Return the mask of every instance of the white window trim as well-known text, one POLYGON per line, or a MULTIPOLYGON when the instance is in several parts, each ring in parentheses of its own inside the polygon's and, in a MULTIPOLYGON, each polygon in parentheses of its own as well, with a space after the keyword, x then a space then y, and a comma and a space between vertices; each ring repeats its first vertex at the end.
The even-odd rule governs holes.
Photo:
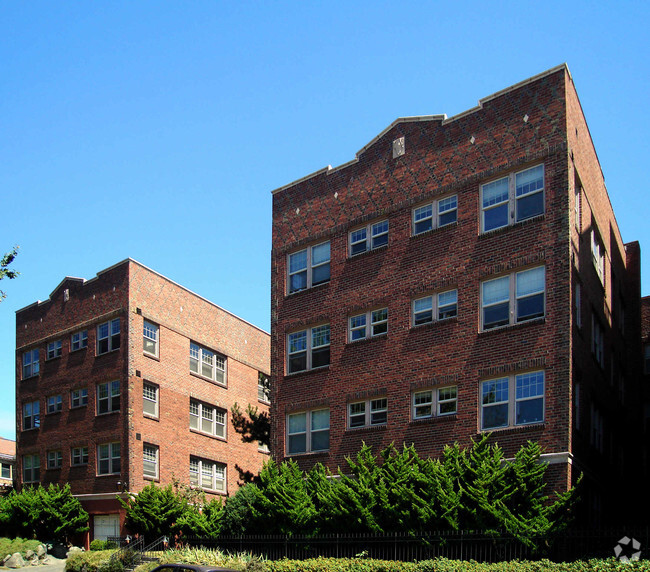
POLYGON ((121 457, 120 442, 111 442, 109 443, 102 443, 97 445, 97 476, 120 474, 121 470, 121 457), (101 461, 108 461, 109 468, 108 472, 101 472, 101 461), (101 448, 108 446, 108 456, 102 457, 100 452, 101 448), (120 470, 115 471, 114 463, 116 460, 119 462, 120 470), (117 448, 117 455, 116 453, 117 448))
POLYGON ((97 349, 97 355, 103 355, 110 352, 119 350, 121 346, 121 326, 119 317, 98 325, 96 329, 97 335, 97 341, 96 345, 97 349), (100 330, 103 326, 107 326, 107 336, 100 335, 100 330), (101 352, 100 345, 105 340, 107 344, 107 349, 101 352))
POLYGON ((40 372, 40 353, 38 348, 23 352, 22 357, 22 379, 27 379, 38 376, 40 372), (29 375, 25 375, 26 368, 29 368, 29 375))
POLYGON ((219 353, 194 342, 190 342, 190 373, 212 381, 217 384, 223 386, 227 386, 227 360, 226 356, 219 353), (203 372, 203 365, 210 368, 211 374, 206 376, 203 372), (194 361, 196 364, 196 371, 192 369, 194 361), (221 373, 222 380, 220 379, 218 373, 221 373), (209 363, 208 358, 211 358, 211 364, 209 363), (194 351, 197 355, 192 355, 194 351))
POLYGON ((198 457, 192 456, 190 458, 190 483, 200 489, 205 490, 227 494, 227 465, 198 457), (204 469, 210 467, 211 477, 211 487, 204 487, 203 484, 204 469), (192 474, 192 462, 197 463, 197 471, 195 472, 197 481, 193 483, 192 474), (223 477, 219 478, 218 472, 217 468, 221 468, 223 477), (217 486, 221 482, 221 487, 217 486))
POLYGON ((102 415, 109 414, 120 411, 121 403, 121 385, 118 379, 113 381, 97 384, 96 395, 96 400, 97 404, 96 415, 102 415), (100 404, 105 401, 108 403, 107 411, 100 411, 100 404), (104 397, 100 397, 100 388, 105 387, 107 388, 107 395, 104 397), (117 393, 114 392, 114 387, 117 387, 117 393), (116 405, 115 400, 117 400, 117 408, 116 405))
POLYGON ((36 483, 40 481, 40 454, 30 454, 28 455, 23 455, 23 483, 36 483), (29 478, 26 478, 27 469, 31 472, 29 478), (30 467, 26 467, 27 459, 29 459, 30 467))
POLYGON ((70 408, 75 409, 87 406, 88 404, 88 392, 87 388, 78 388, 70 391, 70 408), (78 396, 75 397, 75 392, 78 392, 78 396), (85 390, 85 395, 83 393, 85 390), (77 402, 75 405, 75 401, 77 402))
POLYGON ((428 419, 438 417, 444 417, 457 414, 458 408, 458 386, 454 385, 452 386, 444 386, 440 387, 424 388, 413 391, 411 395, 411 414, 413 420, 417 420, 428 419), (430 393, 430 399, 427 403, 415 404, 416 395, 425 393, 430 393), (457 395, 452 399, 440 399, 441 391, 454 389, 457 395), (450 403, 455 402, 454 411, 445 412, 441 412, 441 405, 445 403, 450 403), (423 415, 417 415, 417 407, 427 406, 430 407, 430 413, 423 415))
POLYGON ((144 416, 157 419, 159 416, 159 386, 155 384, 148 381, 143 381, 143 414, 144 416), (152 403, 154 411, 153 413, 145 411, 145 403, 152 403), (147 394, 147 389, 152 390, 154 395, 154 400, 147 394))
POLYGON ((259 371, 258 376, 258 401, 265 404, 270 404, 270 377, 266 375, 259 371))
POLYGON ((40 400, 34 400, 36 401, 27 402, 23 403, 22 410, 22 431, 26 431, 38 429, 40 428, 40 400), (30 412, 31 413, 27 414, 27 406, 30 406, 30 412), (26 420, 29 419, 29 427, 26 426, 26 420))
POLYGON ((56 395, 51 395, 46 398, 46 406, 47 414, 61 413, 63 407, 62 404, 62 397, 61 393, 56 395), (53 400, 53 407, 51 407, 51 400, 53 400))
POLYGON ((317 408, 312 410, 294 411, 287 414, 285 419, 286 435, 286 456, 293 456, 314 453, 329 452, 329 438, 331 426, 331 416, 328 420, 328 424, 327 428, 312 429, 312 413, 323 411, 328 411, 328 416, 330 412, 329 408, 317 408), (290 425, 289 418, 298 415, 305 415, 305 431, 291 433, 289 429, 290 425), (298 435, 305 434, 305 450, 301 451, 291 452, 289 442, 291 436, 298 435), (312 437, 314 433, 324 433, 326 430, 328 434, 328 447, 325 449, 314 449, 312 437))
POLYGON ((365 400, 361 400, 348 403, 347 412, 347 429, 359 429, 365 427, 371 427, 386 426, 388 421, 388 400, 386 396, 381 397, 369 398, 365 400), (361 417, 362 414, 364 417, 364 424, 352 425, 352 417, 361 417), (352 413, 352 406, 364 404, 363 414, 360 412, 352 413), (375 421, 372 415, 385 414, 386 420, 382 421, 375 421))
POLYGON ((143 479, 152 479, 156 480, 159 479, 159 446, 148 443, 143 443, 143 479), (153 464, 154 470, 154 474, 148 474, 145 468, 147 463, 153 464), (153 461, 151 457, 147 458, 147 455, 151 453, 153 451, 153 461), (147 449, 149 449, 149 453, 147 453, 147 449))
POLYGON ((286 339, 286 370, 287 374, 293 374, 301 372, 329 367, 331 358, 331 354, 327 364, 313 367, 313 352, 324 348, 328 348, 328 352, 331 345, 331 332, 330 323, 314 325, 309 328, 288 333, 286 339), (313 334, 315 329, 327 327, 329 331, 329 342, 318 346, 313 346, 313 334), (306 339, 306 346, 304 350, 298 350, 291 353, 291 337, 305 333, 306 339), (305 368, 292 371, 290 365, 292 356, 303 353, 304 351, 306 355, 305 360, 305 368))
POLYGON ((439 228, 443 228, 457 223, 458 219, 458 197, 455 193, 429 202, 418 205, 412 209, 411 216, 411 220, 412 236, 417 236, 439 228), (456 206, 440 213, 441 204, 452 198, 456 199, 456 206), (431 215, 416 221, 416 212, 427 207, 431 207, 431 215), (431 220, 431 227, 420 231, 416 231, 416 223, 421 223, 427 220, 431 220), (446 223, 441 223, 441 217, 451 212, 455 213, 454 220, 446 223))
POLYGON ((58 450, 59 451, 47 451, 47 469, 60 469, 62 466, 62 460, 63 458, 62 451, 58 450))
POLYGON ((47 345, 46 360, 52 360, 58 358, 62 356, 62 340, 57 340, 50 342, 49 341, 47 345))
POLYGON ((86 466, 89 462, 89 450, 87 446, 81 446, 77 447, 71 447, 71 466, 86 466))
POLYGON ((70 340, 70 351, 73 352, 78 351, 82 349, 86 349, 88 344, 88 330, 82 330, 72 334, 70 340))
MULTIPOLYGON (((450 289, 414 299, 411 304, 411 321, 412 327, 417 327, 433 323, 457 318, 458 314, 458 293, 457 289, 450 289), (415 309, 416 303, 423 300, 430 300, 431 312, 431 320, 424 321, 420 323, 416 324, 416 311, 415 309), (440 297, 451 292, 455 292, 456 296, 456 300, 454 304, 455 308, 455 312, 453 316, 440 317, 440 311, 445 308, 453 306, 451 304, 440 305, 440 297)), ((417 313, 422 313, 427 310, 422 310, 417 313)))
POLYGON ((351 230, 348 235, 348 249, 349 257, 353 257, 374 250, 380 249, 388 246, 389 232, 389 223, 388 219, 384 219, 371 223, 365 226, 358 227, 351 230), (361 240, 353 241, 353 235, 361 230, 365 230, 365 238, 361 240), (358 252, 353 252, 354 245, 359 245, 363 243, 364 248, 358 252), (381 244, 375 245, 375 240, 385 236, 386 243, 382 240, 381 244), (382 228, 384 223, 387 225, 385 230, 382 228))
POLYGON ((216 406, 205 403, 195 399, 190 399, 190 430, 215 437, 223 440, 227 440, 227 410, 216 406), (203 421, 211 423, 211 431, 205 431, 203 428, 203 421), (196 405, 197 410, 197 414, 192 413, 192 405, 196 405), (204 417, 204 413, 211 413, 211 418, 204 417), (194 418, 197 427, 191 426, 194 418), (216 431, 221 427, 223 435, 216 431), (222 417, 223 421, 219 422, 217 417, 222 417))
POLYGON ((143 322, 143 354, 159 358, 159 325, 145 319, 143 322), (149 351, 146 347, 148 344, 153 346, 154 351, 149 351))
POLYGON ((362 314, 357 314, 348 318, 348 336, 349 342, 354 342, 362 340, 384 336, 388 335, 388 308, 384 307, 368 311, 362 314), (364 318, 363 326, 353 326, 353 320, 360 317, 364 318), (364 335, 353 340, 353 333, 362 329, 364 330, 364 335), (385 320, 379 313, 385 310, 386 314, 385 320), (385 331, 382 330, 385 324, 385 331))
POLYGON ((328 283, 331 279, 331 245, 329 240, 310 246, 288 254, 286 259, 287 269, 287 293, 292 294, 306 290, 316 286, 328 283), (313 264, 313 250, 325 244, 330 244, 330 257, 325 261, 313 264), (305 268, 299 270, 291 273, 291 257, 306 251, 306 264, 305 268), (306 287, 293 290, 291 288, 291 277, 302 272, 306 272, 306 287), (327 280, 320 281, 314 284, 314 270, 325 265, 330 265, 330 271, 327 280))

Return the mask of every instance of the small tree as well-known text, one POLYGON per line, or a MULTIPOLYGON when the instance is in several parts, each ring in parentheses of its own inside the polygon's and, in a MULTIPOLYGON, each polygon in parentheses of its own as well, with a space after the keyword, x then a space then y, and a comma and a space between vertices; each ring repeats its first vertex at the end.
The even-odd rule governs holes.
MULTIPOLYGON (((19 274, 17 271, 8 269, 9 265, 13 262, 18 253, 18 247, 16 246, 8 253, 3 256, 0 260, 0 281, 4 278, 11 279, 15 279, 19 274)), ((6 296, 4 291, 0 290, 0 303, 6 296)))
POLYGON ((126 512, 125 526, 134 534, 141 534, 151 541, 162 536, 176 533, 179 529, 177 523, 182 515, 188 510, 188 501, 174 491, 171 484, 162 488, 152 483, 143 488, 139 495, 131 494, 126 501, 119 499, 126 512))

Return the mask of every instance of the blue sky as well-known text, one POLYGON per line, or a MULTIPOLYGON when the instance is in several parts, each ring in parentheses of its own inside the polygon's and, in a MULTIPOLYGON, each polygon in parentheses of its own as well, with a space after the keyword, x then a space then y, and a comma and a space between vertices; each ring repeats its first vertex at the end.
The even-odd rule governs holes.
POLYGON ((445 113, 450 116, 475 106, 479 99, 566 61, 573 75, 625 242, 639 239, 644 255, 642 294, 650 295, 650 230, 646 184, 637 182, 640 166, 649 159, 650 9, 648 2, 519 2, 220 2, 212 1, 126 2, 8 1, 0 3, 0 194, 1 200, 0 253, 21 245, 14 267, 22 273, 18 280, 0 282, 8 296, 0 308, 0 436, 15 438, 14 397, 15 310, 47 297, 66 275, 87 278, 129 256, 268 331, 270 320, 271 191, 323 167, 344 163, 397 117, 445 113))

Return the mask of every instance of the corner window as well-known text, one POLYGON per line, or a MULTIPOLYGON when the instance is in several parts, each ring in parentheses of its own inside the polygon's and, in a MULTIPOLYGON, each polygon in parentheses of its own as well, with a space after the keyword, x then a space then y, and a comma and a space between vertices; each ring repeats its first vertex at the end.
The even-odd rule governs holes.
POLYGON ((486 330, 502 326, 510 325, 545 316, 545 267, 537 267, 494 279, 481 282, 481 305, 482 329, 486 330))
POLYGON ((97 387, 97 415, 102 414, 120 411, 120 381, 113 381, 100 384, 97 387))
POLYGON ((457 222, 457 196, 453 195, 436 201, 431 202, 413 209, 412 214, 412 221, 413 235, 416 235, 457 222))
POLYGON ((325 366, 329 365, 330 361, 330 326, 327 324, 292 333, 288 335, 288 373, 293 373, 325 366))
POLYGON ((143 446, 143 474, 145 478, 158 479, 159 463, 159 447, 155 445, 145 444, 143 446))
POLYGON ((118 318, 104 323, 97 326, 97 354, 99 355, 113 351, 114 351, 120 348, 120 319, 118 318))
POLYGON ((61 357, 62 353, 62 343, 61 339, 56 341, 50 342, 47 345, 47 359, 49 360, 61 357))
POLYGON ((23 483, 35 483, 40 481, 40 456, 36 454, 31 455, 23 455, 23 483))
POLYGON ((297 292, 330 281, 330 241, 325 242, 291 254, 288 257, 288 265, 289 293, 297 292))
POLYGON ((35 349, 23 353, 22 368, 22 374, 23 379, 26 379, 35 376, 39 374, 39 349, 35 349))
POLYGON ((47 454, 47 469, 57 469, 62 467, 62 451, 49 451, 47 454))
POLYGON ((120 443, 118 442, 99 444, 97 450, 97 474, 102 475, 119 474, 121 470, 120 447, 120 443))
POLYGON ((226 439, 226 410, 209 405, 195 400, 190 400, 190 428, 211 435, 226 439))
POLYGON ((74 466, 87 465, 89 461, 88 447, 84 446, 85 447, 73 447, 71 450, 71 464, 74 466))
POLYGON ((87 406, 88 402, 88 392, 87 388, 81 388, 70 391, 70 404, 71 408, 78 408, 83 406, 87 406))
POLYGON ((329 450, 330 409, 321 409, 289 414, 287 417, 287 454, 290 455, 314 452, 325 451, 329 450))
POLYGON ((349 428, 353 428, 378 425, 385 425, 387 422, 387 398, 377 398, 348 404, 348 424, 349 428))
POLYGON ((62 395, 55 395, 47 397, 47 413, 50 414, 57 413, 62 411, 62 395))
POLYGON ((144 319, 143 328, 143 353, 158 357, 158 348, 159 326, 144 319))
POLYGON ((529 219, 544 213, 544 165, 538 165, 481 186, 481 202, 482 206, 481 221, 481 229, 483 233, 529 219))
POLYGON ((23 404, 23 423, 22 427, 24 431, 25 430, 36 429, 40 427, 40 404, 38 400, 34 401, 23 404))
POLYGON ((365 252, 379 248, 388 244, 389 230, 389 223, 387 219, 358 229, 354 230, 349 233, 349 251, 351 257, 365 252))
POLYGON ((72 334, 71 339, 71 351, 75 351, 86 348, 88 343, 88 330, 84 330, 79 332, 72 334))
POLYGON ((143 411, 144 415, 157 418, 158 416, 158 403, 159 389, 157 385, 145 382, 143 384, 143 411))
POLYGON ((457 386, 448 387, 418 391, 413 393, 412 398, 412 415, 413 419, 424 419, 439 416, 449 415, 457 413, 457 386))
POLYGON ((226 465, 194 457, 190 457, 190 484, 202 489, 208 490, 212 490, 220 492, 226 492, 226 465))
POLYGON ((373 310, 359 315, 353 316, 349 318, 349 338, 350 342, 356 341, 362 339, 374 337, 387 334, 388 322, 388 308, 381 308, 383 309, 373 310))
POLYGON ((226 361, 225 357, 194 343, 190 343, 190 371, 214 381, 222 385, 226 385, 226 361))
POLYGON ((412 309, 412 320, 413 326, 416 326, 455 317, 457 316, 457 290, 455 289, 413 300, 412 309))
POLYGON ((259 371, 258 376, 258 401, 265 403, 270 403, 270 381, 269 377, 259 371))
POLYGON ((521 425, 540 423, 544 421, 544 391, 545 379, 544 370, 516 375, 481 382, 481 430, 489 430, 521 425))

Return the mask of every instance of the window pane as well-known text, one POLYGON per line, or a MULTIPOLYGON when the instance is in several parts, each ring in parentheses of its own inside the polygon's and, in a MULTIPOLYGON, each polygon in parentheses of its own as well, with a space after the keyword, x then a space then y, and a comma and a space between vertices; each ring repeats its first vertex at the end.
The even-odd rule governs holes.
POLYGON ((517 273, 516 278, 516 289, 517 297, 521 297, 527 295, 544 291, 545 281, 545 267, 539 267, 517 273))
POLYGON ((312 285, 316 285, 330 280, 330 264, 326 263, 313 269, 312 280, 312 285))
POLYGON ((312 367, 315 368, 321 367, 329 365, 330 361, 330 350, 329 345, 321 349, 315 350, 312 353, 312 367))
POLYGON ((323 431, 312 432, 311 451, 323 451, 329 449, 329 430, 321 430, 323 431))
POLYGON ((300 434, 296 435, 290 435, 288 441, 288 454, 302 453, 306 452, 306 434, 300 434))
POLYGON ((541 214, 544 212, 544 196, 542 192, 540 192, 517 199, 516 207, 517 217, 517 221, 525 220, 541 214))
POLYGON ((506 404, 483 406, 483 421, 482 428, 486 429, 504 427, 508 425, 508 404, 506 404))
POLYGON ((312 431, 317 430, 325 429, 329 429, 330 417, 330 413, 328 409, 323 410, 313 411, 311 414, 311 427, 312 431))
POLYGON ((517 197, 543 189, 544 183, 544 170, 543 165, 540 165, 516 174, 516 195, 517 197))
POLYGON ((510 300, 509 299, 509 276, 504 276, 504 277, 483 282, 482 289, 482 294, 483 304, 487 305, 510 300))
POLYGON ((325 325, 323 326, 319 326, 312 329, 312 348, 314 348, 325 345, 329 345, 330 341, 330 325, 325 325))
POLYGON ((516 424, 537 423, 543 421, 543 398, 536 398, 517 402, 516 407, 516 424))
POLYGON ((307 427, 306 422, 306 413, 295 414, 289 415, 288 420, 288 433, 298 433, 305 432, 307 427))
POLYGON ((509 303, 507 302, 502 304, 494 305, 484 309, 483 313, 484 315, 484 321, 483 325, 484 329, 488 329, 509 324, 509 303))
POLYGON ((321 264, 330 260, 330 245, 329 240, 328 242, 312 247, 312 266, 315 266, 321 264))
POLYGON ((522 321, 544 316, 544 294, 540 294, 517 300, 517 321, 522 321))
POLYGON ((482 202, 483 208, 489 207, 503 202, 508 200, 508 178, 504 178, 482 186, 482 202))
POLYGON ((301 371, 306 370, 307 367, 306 362, 306 352, 302 352, 289 357, 289 365, 288 369, 289 373, 293 373, 301 371))
POLYGON ((508 204, 504 203, 503 205, 491 208, 484 211, 484 231, 487 231, 507 226, 508 222, 508 204))
POLYGON ((507 402, 508 400, 509 383, 507 378, 500 379, 483 382, 482 387, 482 402, 484 405, 501 402, 507 402))

